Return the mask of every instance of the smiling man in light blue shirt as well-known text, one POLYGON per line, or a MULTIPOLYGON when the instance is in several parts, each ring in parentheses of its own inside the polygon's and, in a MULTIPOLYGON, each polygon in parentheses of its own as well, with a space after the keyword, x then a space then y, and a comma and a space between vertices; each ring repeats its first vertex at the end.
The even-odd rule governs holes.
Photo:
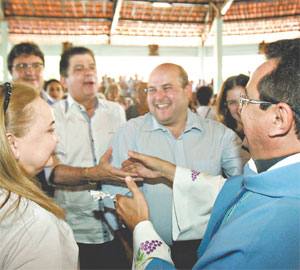
MULTIPOLYGON (((113 165, 119 167, 123 161, 127 159, 128 150, 132 150, 164 159, 181 166, 206 172, 212 175, 218 175, 224 173, 228 176, 241 174, 243 165, 248 159, 248 154, 241 149, 241 142, 234 132, 217 122, 208 119, 204 119, 188 109, 189 99, 191 92, 191 85, 188 80, 187 74, 183 68, 175 64, 165 63, 155 68, 150 75, 147 91, 147 100, 150 112, 145 115, 131 120, 120 128, 113 138, 112 142, 113 150, 113 165)), ((175 211, 172 207, 173 194, 171 186, 162 180, 154 184, 144 182, 142 188, 149 205, 151 220, 162 237, 168 244, 173 245, 173 256, 179 267, 187 268, 196 261, 196 249, 203 235, 215 197, 205 203, 207 207, 200 219, 199 225, 202 229, 197 238, 190 238, 190 232, 180 230, 174 219, 175 211), (183 247, 186 253, 179 255, 183 247), (186 255, 191 254, 192 258, 186 255)), ((120 188, 104 185, 102 189, 112 192, 121 192, 120 188)))

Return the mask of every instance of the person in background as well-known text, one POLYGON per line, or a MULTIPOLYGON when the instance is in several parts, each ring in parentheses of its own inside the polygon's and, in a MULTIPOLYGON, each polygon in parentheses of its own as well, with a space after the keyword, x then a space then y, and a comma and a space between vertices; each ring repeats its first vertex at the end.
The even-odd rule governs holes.
POLYGON ((51 80, 46 81, 44 85, 44 88, 47 93, 53 100, 53 102, 59 101, 59 100, 63 99, 65 94, 64 91, 62 84, 58 80, 54 79, 49 79, 51 80))
MULTIPOLYGON (((172 63, 165 63, 156 67, 150 74, 147 90, 147 101, 150 112, 142 116, 130 120, 115 133, 111 143, 113 150, 112 164, 116 167, 120 167, 122 162, 128 158, 128 150, 132 150, 164 159, 181 166, 207 172, 213 175, 218 175, 223 172, 229 176, 240 174, 244 164, 248 159, 248 154, 241 149, 241 141, 235 133, 218 122, 208 119, 204 119, 197 114, 192 112, 188 107, 191 88, 186 71, 182 67, 172 63), (199 155, 200 151, 204 155, 199 155)), ((154 183, 143 182, 142 188, 150 207, 150 215, 153 222, 165 241, 172 246, 172 254, 180 268, 189 268, 197 258, 196 249, 203 236, 209 216, 210 210, 216 197, 215 193, 211 196, 205 196, 210 193, 203 188, 200 198, 203 198, 201 214, 195 216, 194 222, 195 226, 191 228, 179 223, 176 216, 177 207, 172 207, 173 195, 172 188, 164 179, 160 179, 154 183)), ((128 189, 110 185, 103 185, 103 189, 113 194, 128 191, 128 189)))
MULTIPOLYGON (((44 55, 40 48, 35 43, 29 42, 21 42, 21 43, 14 45, 7 57, 7 63, 8 69, 12 77, 12 82, 20 82, 28 84, 35 88, 39 93, 42 98, 50 105, 52 105, 53 101, 46 92, 43 88, 44 84, 44 80, 43 73, 45 64, 44 55)), ((36 176, 39 180, 42 188, 49 196, 53 196, 54 192, 54 188, 47 182, 44 170, 42 170, 36 176)))
POLYGON ((220 92, 217 99, 217 112, 218 118, 222 123, 236 132, 243 141, 244 135, 243 126, 242 126, 239 108, 239 99, 241 95, 245 95, 245 89, 247 84, 249 80, 249 76, 242 74, 241 74, 227 78, 223 84, 220 92))
POLYGON ((96 64, 94 54, 90 49, 83 47, 72 47, 61 54, 60 67, 61 82, 68 91, 67 99, 56 102, 53 106, 59 140, 56 151, 60 163, 53 168, 50 179, 56 186, 54 197, 56 201, 66 212, 66 220, 73 230, 79 249, 80 265, 82 269, 121 269, 129 267, 123 248, 117 236, 118 232, 114 232, 108 225, 104 217, 105 210, 102 201, 96 201, 92 195, 94 190, 101 189, 102 181, 106 179, 113 181, 128 175, 110 165, 108 161, 111 155, 111 149, 107 150, 111 137, 125 120, 125 113, 119 104, 98 98, 97 94, 98 82, 96 64))
POLYGON ((196 93, 197 101, 198 105, 196 110, 198 114, 202 116, 203 118, 207 118, 211 119, 216 120, 216 113, 214 107, 211 106, 211 102, 213 95, 213 91, 212 87, 208 86, 201 86, 196 88, 196 93))
POLYGON ((78 249, 71 229, 64 220, 64 211, 42 192, 33 178, 45 165, 49 165, 50 158, 55 149, 57 138, 54 132, 55 124, 53 115, 48 104, 40 98, 36 90, 27 85, 6 83, 0 87, 0 122, 0 139, 1 143, 0 160, 0 269, 45 269, 49 270, 56 269, 62 270, 67 269, 74 270, 78 269, 78 249))
POLYGON ((13 46, 7 57, 7 63, 8 69, 12 77, 12 81, 17 82, 23 82, 28 84, 32 86, 39 91, 41 96, 49 105, 53 104, 52 100, 48 97, 47 93, 43 90, 44 83, 44 79, 43 74, 45 63, 44 55, 40 48, 35 43, 29 42, 23 42, 13 46))
POLYGON ((135 86, 134 97, 134 104, 133 104, 127 108, 126 112, 126 116, 127 120, 146 114, 149 110, 147 102, 147 94, 145 90, 147 87, 147 83, 139 81, 140 82, 137 82, 135 86))
MULTIPOLYGON (((300 256, 299 252, 300 240, 300 183, 299 179, 300 171, 300 39, 293 40, 282 40, 268 44, 266 48, 267 60, 255 70, 247 86, 244 96, 240 96, 240 108, 242 122, 252 158, 245 167, 243 175, 226 180, 213 208, 210 220, 198 253, 199 259, 192 269, 300 269, 300 256)), ((116 198, 117 212, 122 220, 134 231, 134 249, 135 269, 174 269, 169 250, 164 242, 155 231, 150 221, 149 210, 145 199, 134 182, 128 179, 127 184, 132 194, 131 198, 119 195, 116 198)), ((135 153, 130 153, 131 157, 147 166, 148 174, 153 177, 160 176, 161 170, 166 172, 161 175, 176 185, 180 184, 183 178, 195 182, 203 180, 203 173, 192 171, 184 177, 176 167, 176 171, 163 161, 135 153)), ((192 207, 186 202, 184 194, 179 198, 174 196, 174 200, 180 200, 182 211, 176 214, 183 214, 184 207, 192 207)), ((189 196, 193 196, 193 189, 188 189, 182 184, 183 190, 189 196)))

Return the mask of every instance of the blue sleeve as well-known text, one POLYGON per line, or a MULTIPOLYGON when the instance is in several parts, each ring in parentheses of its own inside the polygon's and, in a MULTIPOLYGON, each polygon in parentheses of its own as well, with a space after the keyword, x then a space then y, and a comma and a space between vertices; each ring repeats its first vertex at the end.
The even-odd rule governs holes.
POLYGON ((228 179, 225 183, 218 196, 213 207, 212 213, 210 217, 208 225, 203 238, 199 247, 197 251, 198 257, 201 257, 205 251, 212 237, 212 235, 214 228, 218 222, 222 217, 228 206, 239 192, 241 188, 242 184, 242 177, 238 176, 239 177, 232 177, 228 179))
POLYGON ((168 270, 175 269, 174 265, 173 265, 168 262, 161 259, 155 258, 153 259, 152 259, 150 263, 147 265, 146 270, 168 270))

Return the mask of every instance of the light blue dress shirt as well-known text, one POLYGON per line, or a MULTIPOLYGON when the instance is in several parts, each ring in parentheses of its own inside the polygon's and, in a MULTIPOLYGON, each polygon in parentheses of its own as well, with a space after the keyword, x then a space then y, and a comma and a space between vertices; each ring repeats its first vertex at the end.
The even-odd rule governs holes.
MULTIPOLYGON (((198 115, 188 110, 188 116, 186 126, 182 134, 176 139, 167 128, 157 122, 150 112, 145 115, 131 120, 121 127, 114 136, 112 141, 113 153, 113 165, 117 167, 121 166, 122 161, 128 158, 127 153, 131 150, 158 157, 171 162, 179 166, 196 170, 214 175, 218 175, 224 173, 228 176, 241 174, 243 165, 248 159, 248 154, 241 149, 241 141, 235 133, 218 122, 208 119, 204 119, 198 115)), ((163 181, 153 184, 144 182, 142 188, 150 209, 150 218, 162 239, 168 244, 172 244, 172 202, 173 198, 172 189, 169 185, 163 181)), ((103 185, 103 189, 113 193, 125 193, 124 189, 107 185, 103 185)))

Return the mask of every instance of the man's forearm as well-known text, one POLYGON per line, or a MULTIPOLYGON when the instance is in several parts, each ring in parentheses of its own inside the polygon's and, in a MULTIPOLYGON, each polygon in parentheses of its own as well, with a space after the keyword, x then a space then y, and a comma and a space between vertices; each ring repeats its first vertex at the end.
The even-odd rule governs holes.
POLYGON ((169 162, 165 162, 164 166, 161 167, 161 173, 163 177, 167 179, 172 183, 173 183, 175 175, 176 167, 177 166, 169 162))
POLYGON ((51 176, 51 181, 55 184, 56 184, 76 185, 81 184, 88 184, 88 182, 92 180, 91 173, 92 167, 90 168, 73 167, 71 166, 60 164, 55 167, 52 172, 50 178, 51 176))

